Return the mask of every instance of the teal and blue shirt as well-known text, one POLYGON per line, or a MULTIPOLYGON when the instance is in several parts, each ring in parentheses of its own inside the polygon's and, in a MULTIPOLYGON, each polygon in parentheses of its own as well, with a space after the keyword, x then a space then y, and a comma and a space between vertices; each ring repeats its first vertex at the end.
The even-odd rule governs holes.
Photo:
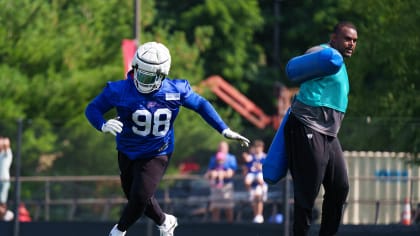
MULTIPOLYGON (((335 74, 310 80, 305 82, 301 84, 298 95, 297 95, 296 99, 305 104, 310 106, 317 107, 323 106, 324 107, 328 107, 341 112, 345 113, 348 104, 349 82, 346 67, 344 63, 343 63, 339 71, 335 74)), ((329 47, 324 45, 320 45, 323 47, 329 47)))
MULTIPOLYGON (((341 126, 342 121, 348 105, 349 81, 345 64, 343 64, 338 72, 332 75, 316 78, 302 83, 296 98, 292 104, 291 112, 305 125, 313 129, 318 132, 331 136, 336 137, 341 126)), ((329 46, 323 43, 322 47, 327 47, 329 46)))

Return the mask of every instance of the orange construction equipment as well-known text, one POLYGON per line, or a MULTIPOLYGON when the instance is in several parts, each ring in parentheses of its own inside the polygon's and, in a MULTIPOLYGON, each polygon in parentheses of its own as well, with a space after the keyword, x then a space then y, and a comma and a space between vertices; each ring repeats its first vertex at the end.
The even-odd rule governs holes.
POLYGON ((214 93, 225 102, 257 127, 262 129, 272 122, 272 118, 266 115, 262 110, 246 97, 235 88, 219 76, 212 76, 203 81, 203 85, 207 86, 214 93))
POLYGON ((411 225, 411 209, 410 202, 408 198, 405 198, 404 203, 403 211, 402 216, 402 224, 405 225, 411 225))
POLYGON ((286 111, 290 105, 291 98, 297 91, 297 89, 288 89, 284 87, 279 93, 278 100, 278 114, 273 116, 269 116, 264 113, 261 109, 245 96, 221 77, 216 75, 209 77, 200 84, 200 87, 204 86, 208 88, 222 100, 229 105, 239 113, 245 118, 257 127, 261 129, 266 128, 269 124, 275 129, 277 129, 286 111))

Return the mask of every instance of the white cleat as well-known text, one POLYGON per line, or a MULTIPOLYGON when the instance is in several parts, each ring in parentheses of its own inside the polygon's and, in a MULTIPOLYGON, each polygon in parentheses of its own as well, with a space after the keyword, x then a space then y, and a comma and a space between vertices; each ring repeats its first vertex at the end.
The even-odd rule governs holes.
POLYGON ((126 231, 122 232, 123 231, 118 230, 117 225, 117 223, 112 229, 110 233, 109 232, 109 236, 124 236, 126 233, 126 231))
POLYGON ((264 217, 261 215, 257 215, 253 220, 254 223, 263 223, 264 221, 264 217))
POLYGON ((175 216, 167 214, 165 214, 165 220, 163 224, 159 226, 158 227, 158 228, 160 232, 160 236, 173 236, 174 234, 174 229, 178 226, 177 219, 175 216))

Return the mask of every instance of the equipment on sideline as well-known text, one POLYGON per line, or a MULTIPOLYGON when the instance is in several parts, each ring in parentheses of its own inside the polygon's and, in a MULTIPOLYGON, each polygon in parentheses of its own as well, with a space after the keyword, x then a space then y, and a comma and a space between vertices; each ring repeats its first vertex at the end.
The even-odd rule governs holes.
POLYGON ((411 225, 411 208, 410 203, 408 198, 405 198, 404 203, 403 211, 402 216, 402 221, 401 223, 406 226, 411 225))
POLYGON ((290 107, 285 115, 279 128, 276 133, 274 138, 270 146, 265 160, 263 164, 263 178, 266 183, 271 184, 275 184, 281 179, 286 176, 288 168, 287 165, 287 160, 285 143, 284 132, 284 128, 289 116, 290 112, 290 107))
POLYGON ((313 79, 320 77, 331 75, 337 73, 341 67, 343 63, 343 58, 340 53, 336 50, 329 47, 324 49, 314 52, 295 57, 290 60, 286 66, 286 74, 289 79, 294 82, 301 83, 313 79))

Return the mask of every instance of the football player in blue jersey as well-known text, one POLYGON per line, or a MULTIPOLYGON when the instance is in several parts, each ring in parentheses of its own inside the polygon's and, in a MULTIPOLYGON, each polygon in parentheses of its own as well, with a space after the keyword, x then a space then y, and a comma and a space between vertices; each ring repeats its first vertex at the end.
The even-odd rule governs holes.
POLYGON ((174 150, 174 130, 173 125, 181 106, 194 110, 210 125, 228 139, 238 140, 243 146, 248 146, 250 141, 246 138, 230 129, 207 100, 193 91, 187 80, 167 78, 171 64, 171 58, 169 50, 163 44, 155 42, 147 42, 138 48, 132 61, 132 68, 127 74, 127 79, 108 83, 101 93, 90 102, 86 108, 85 114, 90 123, 99 131, 108 132, 116 136, 116 147, 118 151, 118 161, 122 188, 128 200, 118 223, 111 229, 110 236, 123 236, 131 225, 132 225, 144 214, 155 222, 158 227, 161 236, 172 236, 177 223, 176 217, 163 212, 154 196, 155 191, 167 167, 171 156, 174 150), (118 117, 114 119, 105 120, 103 115, 114 107, 117 111, 118 117))

